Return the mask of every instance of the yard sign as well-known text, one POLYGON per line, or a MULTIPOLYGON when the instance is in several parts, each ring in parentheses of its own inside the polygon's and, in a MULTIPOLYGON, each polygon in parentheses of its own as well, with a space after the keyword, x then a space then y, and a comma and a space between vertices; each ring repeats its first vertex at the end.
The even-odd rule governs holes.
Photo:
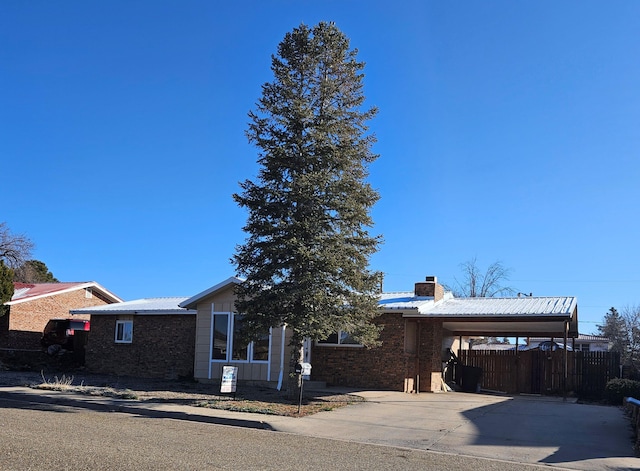
POLYGON ((223 370, 220 393, 236 393, 237 378, 237 374, 238 368, 231 366, 223 366, 223 370))

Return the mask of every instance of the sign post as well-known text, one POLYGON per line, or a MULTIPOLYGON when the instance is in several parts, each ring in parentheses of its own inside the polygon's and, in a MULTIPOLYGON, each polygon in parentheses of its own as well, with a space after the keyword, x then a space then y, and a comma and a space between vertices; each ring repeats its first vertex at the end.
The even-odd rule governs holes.
POLYGON ((301 377, 300 388, 299 404, 298 409, 298 415, 300 414, 302 401, 303 397, 303 393, 304 377, 306 376, 310 376, 311 372, 311 363, 300 363, 296 365, 295 370, 301 377))

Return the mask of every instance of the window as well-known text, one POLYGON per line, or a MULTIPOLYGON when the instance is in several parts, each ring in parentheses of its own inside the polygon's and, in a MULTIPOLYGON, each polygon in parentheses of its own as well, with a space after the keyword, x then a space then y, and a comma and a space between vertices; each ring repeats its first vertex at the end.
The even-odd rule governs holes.
POLYGON ((225 360, 226 362, 227 356, 228 332, 229 314, 225 313, 214 313, 213 318, 213 337, 212 360, 225 360))
POLYGON ((270 334, 266 333, 257 340, 248 344, 242 340, 239 336, 242 324, 243 315, 229 313, 213 312, 212 335, 213 335, 212 344, 212 352, 211 359, 214 361, 259 362, 264 362, 269 361, 270 334))
POLYGON ((89 299, 92 298, 92 288, 90 287, 85 289, 85 298, 89 299))
POLYGON ((405 353, 414 354, 417 352, 417 322, 413 321, 405 321, 405 340, 404 345, 405 349, 405 353))
POLYGON ((253 342, 251 346, 252 356, 252 361, 256 362, 263 361, 268 361, 269 357, 269 334, 265 334, 257 340, 253 342))
POLYGON ((133 321, 129 320, 116 320, 115 337, 115 343, 132 343, 133 321))
POLYGON ((334 345, 347 346, 361 346, 350 334, 344 331, 337 331, 339 332, 330 335, 326 339, 315 342, 319 345, 327 346, 329 345, 336 346, 334 345))

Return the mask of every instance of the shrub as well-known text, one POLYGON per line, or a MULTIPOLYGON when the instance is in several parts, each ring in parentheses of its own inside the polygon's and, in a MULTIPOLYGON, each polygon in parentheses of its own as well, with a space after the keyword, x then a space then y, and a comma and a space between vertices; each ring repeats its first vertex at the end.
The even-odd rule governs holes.
POLYGON ((640 381, 636 381, 627 379, 616 378, 607 382, 605 389, 605 398, 610 404, 621 405, 624 397, 633 397, 640 400, 640 381))

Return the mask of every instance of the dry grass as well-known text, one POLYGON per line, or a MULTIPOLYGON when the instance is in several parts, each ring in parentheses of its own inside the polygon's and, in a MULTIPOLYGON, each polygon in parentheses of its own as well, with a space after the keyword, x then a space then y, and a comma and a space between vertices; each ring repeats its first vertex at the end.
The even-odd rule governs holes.
POLYGON ((289 400, 286 394, 271 388, 255 386, 239 386, 236 396, 218 394, 214 385, 192 382, 149 380, 138 378, 108 378, 89 375, 78 381, 72 376, 62 375, 48 378, 41 372, 40 381, 32 381, 28 386, 38 389, 93 396, 98 396, 146 402, 158 402, 242 412, 295 417, 307 416, 324 411, 328 411, 365 401, 362 397, 350 394, 336 393, 329 391, 304 391, 303 400, 300 408, 297 400, 289 400))
POLYGON ((79 385, 73 385, 74 376, 67 376, 63 374, 60 378, 56 376, 52 379, 47 379, 41 371, 42 383, 30 385, 33 389, 38 389, 74 393, 78 394, 94 396, 111 397, 121 399, 137 399, 137 395, 132 391, 128 389, 122 390, 115 389, 108 387, 86 386, 82 383, 79 385))
POLYGON ((202 407, 235 411, 294 417, 298 417, 310 415, 324 411, 328 411, 354 404, 364 402, 363 398, 358 396, 345 394, 310 393, 310 397, 305 397, 300 405, 298 401, 292 401, 282 394, 275 395, 266 393, 267 397, 261 399, 255 396, 237 398, 214 398, 193 404, 202 407))

